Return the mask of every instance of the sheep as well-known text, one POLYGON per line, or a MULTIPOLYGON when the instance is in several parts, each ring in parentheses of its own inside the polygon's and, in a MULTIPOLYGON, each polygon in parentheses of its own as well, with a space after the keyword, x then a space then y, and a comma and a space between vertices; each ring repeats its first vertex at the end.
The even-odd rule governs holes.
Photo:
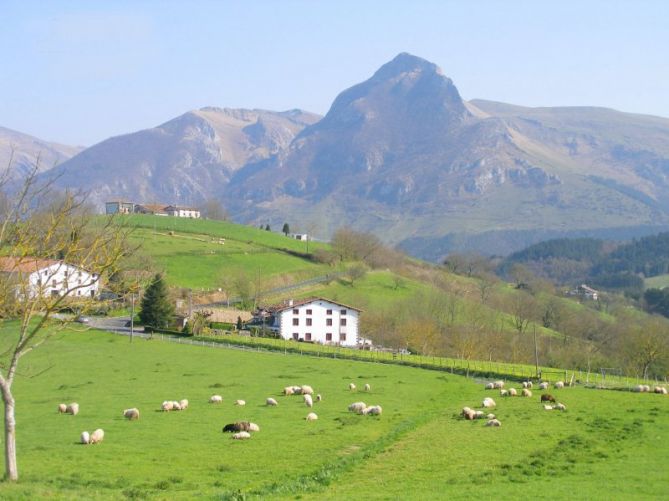
POLYGON ((486 416, 488 420, 491 420, 496 418, 496 416, 494 414, 490 413, 491 414, 487 414, 487 416, 486 416))
POLYGON ((318 419, 318 417, 316 413, 310 412, 306 417, 305 419, 308 421, 314 421, 318 419))
POLYGON ((266 405, 269 406, 277 406, 278 404, 278 402, 273 398, 270 397, 266 399, 266 405))
POLYGON ((172 409, 175 410, 179 411, 182 410, 180 403, 176 401, 172 401, 172 409))
POLYGON ((306 395, 313 395, 314 391, 311 386, 307 385, 302 385, 301 388, 301 394, 306 395))
POLYGON ((356 414, 361 414, 362 412, 367 406, 364 402, 356 402, 349 405, 348 410, 351 412, 358 413, 356 414))
POLYGON ((104 431, 101 429, 96 429, 90 436, 90 444, 96 444, 100 442, 104 439, 104 431))
POLYGON ((181 410, 184 410, 188 408, 189 402, 187 399, 183 399, 181 400, 180 400, 179 404, 181 408, 181 410))
POLYGON ((664 387, 659 386, 655 386, 654 389, 654 393, 659 394, 667 394, 668 392, 666 388, 664 387))
POLYGON ((476 417, 476 411, 468 407, 464 407, 461 413, 464 418, 468 420, 474 420, 476 417))
POLYGON ((249 423, 248 430, 250 432, 259 432, 260 430, 259 425, 258 425, 254 423, 249 423))
POLYGON ((491 398, 490 397, 486 397, 483 401, 482 405, 484 406, 482 407, 488 408, 495 407, 496 405, 495 401, 491 398))
POLYGON ((494 389, 503 389, 505 384, 504 381, 499 380, 501 381, 496 381, 493 383, 494 387, 494 389))
POLYGON ((166 411, 167 412, 173 410, 173 402, 171 401, 164 401, 161 406, 162 411, 166 411))
POLYGON ((509 394, 508 390, 502 389, 500 391, 500 396, 505 397, 509 396, 509 394))
POLYGON ((356 390, 356 385, 354 383, 350 383, 349 386, 349 390, 353 391, 356 390))
POLYGON ((474 418, 477 419, 482 419, 486 416, 484 412, 479 410, 478 409, 475 413, 474 418))
POLYGON ((556 402, 555 397, 549 394, 542 394, 540 400, 542 402, 556 402))
POLYGON ((644 385, 644 392, 650 392, 650 386, 648 385, 644 385))
POLYGON ((236 400, 234 403, 234 405, 243 406, 247 405, 245 404, 247 403, 243 400, 236 400))
POLYGON ((243 431, 242 431, 232 435, 231 438, 235 440, 241 440, 250 439, 251 437, 250 433, 243 431))
POLYGON ((222 403, 223 399, 221 395, 212 395, 209 400, 209 403, 216 403, 214 404, 222 403))
POLYGON ((305 405, 310 408, 313 407, 313 402, 312 398, 310 394, 307 394, 303 395, 305 405))
POLYGON ((377 416, 382 414, 382 407, 379 405, 373 405, 375 406, 366 407, 362 412, 363 415, 377 415, 377 416))
POLYGON ((364 391, 368 392, 371 391, 371 385, 367 383, 364 386, 364 391))
POLYGON ((80 441, 83 444, 89 444, 90 442, 90 436, 89 432, 85 431, 81 432, 80 441))
POLYGON ((75 402, 68 405, 65 412, 72 415, 77 415, 79 411, 79 404, 75 402))
POLYGON ((546 404, 543 406, 545 410, 553 410, 553 406, 549 405, 550 404, 546 404))
POLYGON ((322 397, 321 394, 317 394, 316 396, 316 400, 319 402, 322 401, 322 397))
POLYGON ((487 421, 485 426, 492 427, 501 427, 501 423, 499 420, 495 419, 490 419, 492 420, 487 421))
POLYGON ((517 396, 517 390, 514 388, 510 388, 508 391, 509 396, 517 396))
POLYGON ((486 390, 490 390, 495 389, 494 383, 490 382, 489 382, 485 384, 485 388, 486 390))
POLYGON ((283 392, 285 396, 289 396, 294 394, 294 391, 292 386, 289 386, 284 388, 283 392))
POLYGON ((533 383, 530 381, 526 381, 522 383, 523 388, 526 389, 531 389, 533 387, 533 383))
POLYGON ((564 382, 562 381, 556 381, 558 382, 554 383, 554 388, 556 389, 560 389, 564 388, 564 382))
POLYGON ((123 416, 129 420, 135 420, 139 419, 139 410, 136 408, 130 408, 132 409, 127 409, 123 411, 123 416))
POLYGON ((58 412, 61 413, 66 413, 67 409, 67 405, 63 403, 62 403, 58 405, 58 412))
POLYGON ((258 426, 253 423, 246 421, 239 421, 237 422, 228 424, 223 427, 223 432, 240 432, 257 431, 255 430, 251 429, 258 426))
POLYGON ((526 397, 532 397, 532 392, 528 389, 524 388, 521 392, 521 396, 526 397))
POLYGON ((539 390, 547 390, 549 387, 549 383, 547 382, 541 382, 539 385, 539 390))
POLYGON ((553 408, 557 410, 564 411, 566 410, 566 406, 565 405, 561 403, 557 403, 553 408))

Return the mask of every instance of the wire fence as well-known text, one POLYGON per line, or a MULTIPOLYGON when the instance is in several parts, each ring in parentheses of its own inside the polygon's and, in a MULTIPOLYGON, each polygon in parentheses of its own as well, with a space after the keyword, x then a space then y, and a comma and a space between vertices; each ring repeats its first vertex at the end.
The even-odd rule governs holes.
MULTIPOLYGON (((134 333, 135 337, 195 346, 253 352, 273 353, 279 355, 296 355, 398 365, 446 372, 463 376, 478 380, 493 379, 501 379, 509 381, 546 381, 550 383, 562 381, 567 385, 580 385, 602 389, 631 390, 639 384, 656 385, 666 385, 668 380, 648 379, 623 375, 621 370, 614 371, 610 369, 593 371, 567 370, 540 366, 538 374, 535 366, 500 362, 469 360, 453 358, 408 354, 383 350, 362 350, 336 346, 295 342, 291 340, 260 338, 245 336, 225 335, 218 337, 187 337, 156 333, 150 334, 134 333)), ((118 334, 130 335, 126 332, 118 334)))

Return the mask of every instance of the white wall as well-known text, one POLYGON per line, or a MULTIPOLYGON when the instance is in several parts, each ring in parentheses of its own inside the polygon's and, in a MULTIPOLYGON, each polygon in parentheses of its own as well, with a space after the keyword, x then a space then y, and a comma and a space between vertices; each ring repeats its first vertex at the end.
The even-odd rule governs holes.
POLYGON ((356 346, 358 341, 359 312, 325 300, 316 300, 310 303, 283 310, 278 314, 278 324, 281 336, 285 339, 294 339, 296 334, 299 339, 326 344, 339 344, 345 346, 356 346), (342 318, 346 320, 346 326, 341 325, 342 318), (294 318, 298 320, 298 325, 293 325, 294 318), (327 319, 332 321, 332 325, 327 325, 327 319), (327 340, 327 334, 332 334, 331 339, 327 340), (331 315, 326 314, 328 310, 332 311, 331 315), (312 325, 307 325, 310 318, 312 325), (309 309, 312 314, 306 314, 309 309), (341 339, 344 334, 346 339, 341 339), (346 313, 342 314, 343 309, 346 313))
POLYGON ((37 271, 31 273, 29 277, 30 291, 30 295, 40 295, 44 297, 57 294, 64 295, 68 289, 77 288, 69 293, 70 297, 85 297, 89 298, 97 295, 99 287, 99 282, 96 276, 78 268, 64 263, 56 263, 37 271))

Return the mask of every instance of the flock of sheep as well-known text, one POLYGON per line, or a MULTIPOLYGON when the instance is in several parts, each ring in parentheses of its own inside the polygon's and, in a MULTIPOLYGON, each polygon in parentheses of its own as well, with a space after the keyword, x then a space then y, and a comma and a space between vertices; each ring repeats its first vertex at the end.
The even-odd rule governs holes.
MULTIPOLYGON (((634 392, 641 393, 645 392, 647 393, 651 392, 651 387, 648 385, 638 385, 632 388, 633 393, 634 392)), ((668 391, 666 387, 659 386, 655 386, 653 389, 653 393, 660 394, 668 394, 668 391)))
MULTIPOLYGON (((245 420, 224 425, 222 432, 234 433, 231 438, 237 440, 243 440, 251 438, 251 432, 258 432, 261 428, 256 424, 245 420)), ((314 396, 314 389, 308 385, 288 386, 283 389, 284 396, 302 395, 305 405, 309 408, 314 407, 314 397, 316 402, 322 401, 321 393, 314 396)), ((364 402, 355 402, 348 407, 349 411, 363 415, 373 415, 378 416, 382 414, 382 409, 380 405, 367 406, 364 402)), ((166 400, 161 404, 160 409, 165 412, 186 410, 190 404, 186 398, 179 401, 173 400, 166 400)), ((85 431, 81 433, 80 440, 81 444, 96 444, 102 441, 104 437, 104 430, 97 429, 92 433, 85 431)), ((74 415, 79 414, 79 403, 72 403, 68 405, 59 403, 58 412, 74 415)), ((138 420, 140 416, 139 409, 135 408, 123 410, 123 416, 129 420, 138 420)), ((224 401, 222 395, 212 395, 209 399, 209 404, 220 404, 224 401)), ((273 407, 278 406, 278 401, 269 396, 264 403, 268 406, 273 407)), ((313 421, 318 419, 317 413, 309 412, 304 420, 313 421)), ((246 405, 245 400, 235 400, 234 404, 240 406, 246 405)), ((356 391, 356 385, 350 382, 349 391, 356 391)), ((367 392, 371 392, 370 384, 365 384, 363 389, 367 392)))
MULTIPOLYGON (((522 382, 522 389, 518 390, 514 388, 505 389, 505 381, 494 381, 485 384, 485 390, 499 390, 500 397, 532 397, 533 382, 529 381, 522 382)), ((494 427, 501 427, 501 423, 494 414, 486 412, 482 410, 476 410, 466 406, 461 411, 460 415, 467 420, 487 419, 485 426, 494 427)), ((556 401, 554 396, 547 394, 541 394, 540 401, 546 410, 566 410, 566 406, 556 401), (554 405, 543 403, 551 401, 554 405)), ((481 406, 485 409, 494 409, 497 405, 493 398, 487 397, 483 399, 481 406)), ((547 390, 550 386, 548 382, 542 382, 537 386, 541 390, 547 390)), ((555 389, 561 389, 565 387, 564 382, 559 381, 553 384, 555 389)))

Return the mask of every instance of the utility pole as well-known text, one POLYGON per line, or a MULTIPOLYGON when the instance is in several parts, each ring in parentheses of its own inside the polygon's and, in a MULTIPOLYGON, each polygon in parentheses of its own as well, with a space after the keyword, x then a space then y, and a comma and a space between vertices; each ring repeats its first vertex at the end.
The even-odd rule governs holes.
POLYGON ((134 335, 134 326, 135 296, 134 292, 132 293, 131 294, 131 308, 130 329, 130 342, 132 343, 134 335))
POLYGON ((534 347, 535 349, 535 374, 538 378, 539 374, 539 368, 538 349, 536 331, 536 324, 533 324, 534 347))

